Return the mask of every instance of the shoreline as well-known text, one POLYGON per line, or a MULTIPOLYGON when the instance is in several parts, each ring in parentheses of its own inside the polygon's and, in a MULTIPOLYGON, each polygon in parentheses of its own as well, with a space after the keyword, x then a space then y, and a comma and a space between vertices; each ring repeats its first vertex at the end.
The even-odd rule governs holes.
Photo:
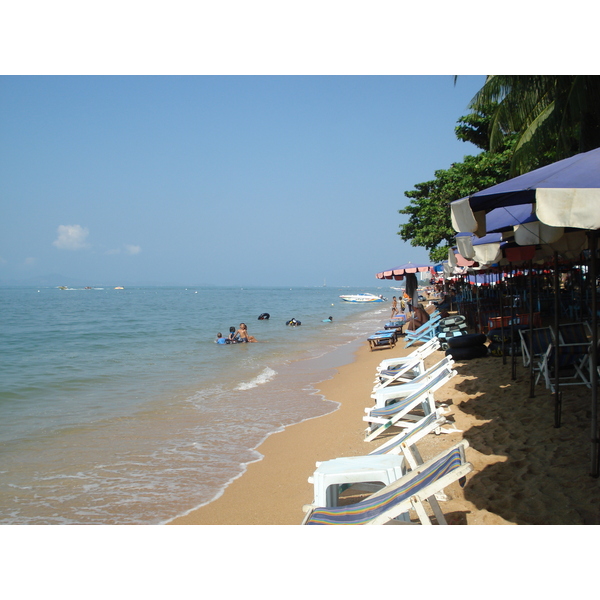
MULTIPOLYGON (((357 363, 356 357, 369 352, 368 348, 360 346, 354 353, 354 361, 335 369, 334 376, 315 385, 315 394, 322 396, 322 400, 338 403, 338 407, 328 414, 314 417, 286 427, 281 431, 271 433, 255 450, 263 457, 257 461, 247 464, 245 471, 228 485, 217 499, 172 520, 167 524, 184 525, 198 524, 225 525, 275 524, 286 525, 300 524, 303 517, 302 505, 312 501, 313 489, 307 480, 314 470, 316 461, 332 458, 345 449, 348 456, 355 454, 354 450, 366 446, 360 424, 361 414, 364 410, 363 394, 355 394, 339 379, 357 363), (307 440, 315 440, 315 444, 307 444, 307 440)), ((373 384, 367 379, 364 387, 367 399, 373 384)))
MULTIPOLYGON (((418 443, 424 461, 463 439, 468 439, 467 459, 474 467, 463 489, 456 483, 445 490, 450 499, 440 505, 449 524, 485 525, 528 524, 600 524, 600 481, 589 476, 589 389, 578 386, 565 387, 563 394, 563 425, 556 429, 553 422, 553 396, 541 385, 536 386, 536 398, 529 398, 529 373, 518 358, 516 380, 511 380, 510 357, 504 365, 501 358, 492 356, 454 363, 458 374, 435 392, 436 404, 446 404, 450 412, 446 416, 460 431, 447 434, 430 434, 418 443)), ((384 441, 364 442, 364 409, 373 404, 370 396, 377 366, 383 359, 408 355, 414 348, 405 349, 401 338, 395 348, 372 351, 363 342, 354 353, 352 361, 336 369, 334 377, 314 385, 324 400, 340 403, 333 412, 288 426, 282 431, 270 434, 256 450, 263 458, 247 465, 246 471, 228 485, 219 497, 207 504, 168 522, 177 525, 299 525, 304 517, 302 506, 313 501, 313 486, 307 482, 315 469, 315 462, 340 457, 366 455, 384 441)), ((446 353, 437 350, 425 360, 428 367, 442 359, 446 353)))
MULTIPOLYGON (((316 391, 325 401, 337 402, 338 408, 327 414, 309 419, 286 427, 281 431, 270 434, 255 450, 261 454, 262 458, 247 465, 246 470, 228 485, 216 499, 171 520, 167 524, 184 525, 299 525, 304 515, 302 506, 313 501, 313 486, 307 481, 315 469, 316 462, 343 456, 355 456, 368 453, 382 442, 364 442, 364 408, 369 406, 376 366, 385 358, 408 355, 413 348, 404 349, 401 342, 389 351, 371 351, 364 342, 354 352, 352 361, 337 368, 332 377, 315 385, 316 391)), ((439 350, 427 358, 426 365, 434 364, 444 356, 439 350)), ((449 383, 438 390, 439 395, 449 383)), ((436 452, 441 451, 435 443, 436 452)))

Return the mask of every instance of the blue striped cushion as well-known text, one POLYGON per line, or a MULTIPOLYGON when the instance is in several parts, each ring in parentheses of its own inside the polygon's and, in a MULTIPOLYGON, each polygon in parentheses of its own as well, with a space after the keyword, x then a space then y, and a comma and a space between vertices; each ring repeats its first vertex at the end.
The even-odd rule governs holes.
POLYGON ((460 449, 456 448, 452 451, 431 465, 417 476, 404 484, 393 490, 375 497, 371 497, 353 505, 340 507, 320 508, 314 511, 306 522, 307 525, 360 524, 365 524, 378 516, 385 511, 399 504, 432 483, 461 466, 462 462, 460 449))

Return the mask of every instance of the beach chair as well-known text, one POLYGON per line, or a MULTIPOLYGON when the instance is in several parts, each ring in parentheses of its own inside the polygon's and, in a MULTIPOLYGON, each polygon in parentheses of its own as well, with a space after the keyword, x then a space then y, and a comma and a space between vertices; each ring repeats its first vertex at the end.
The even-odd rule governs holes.
POLYGON ((566 344, 591 344, 592 331, 588 322, 584 321, 585 322, 580 322, 564 324, 559 324, 559 338, 561 343, 566 344))
MULTIPOLYGON (((412 426, 383 443, 380 447, 369 453, 369 456, 387 454, 402 454, 404 461, 404 468, 405 472, 416 469, 420 465, 424 463, 416 444, 422 439, 430 433, 434 432, 438 435, 443 433, 448 434, 462 431, 437 411, 436 411, 424 417, 412 426)), ((435 495, 437 500, 444 501, 449 498, 441 491, 435 495)))
POLYGON ((373 393, 380 389, 387 387, 410 382, 420 375, 425 371, 424 360, 419 357, 411 357, 399 368, 381 371, 376 376, 373 389, 373 393))
MULTIPOLYGON (((391 483, 424 462, 415 444, 430 432, 441 433, 442 426, 447 423, 446 418, 435 412, 423 418, 405 432, 397 435, 366 456, 344 457, 316 463, 317 469, 308 481, 314 485, 314 494, 313 507, 327 507, 338 506, 340 494, 350 488, 355 492, 374 492, 391 483)), ((440 491, 435 499, 444 501, 448 498, 440 491)), ((409 515, 405 514, 403 518, 409 521, 409 515)))
POLYGON ((518 330, 521 341, 522 357, 524 367, 529 367, 532 359, 534 360, 534 371, 538 372, 536 379, 536 384, 540 379, 539 366, 539 361, 547 351, 549 347, 554 341, 554 336, 551 327, 543 327, 531 330, 527 329, 520 329, 518 330), (534 335, 531 338, 533 343, 532 348, 532 355, 530 355, 530 334, 534 335))
POLYGON ((426 380, 436 375, 440 370, 447 369, 451 369, 454 363, 453 356, 445 356, 442 360, 422 372, 412 379, 402 382, 398 382, 394 385, 380 387, 372 391, 371 398, 375 400, 375 407, 379 408, 408 395, 419 389, 426 380))
POLYGON ((408 428, 423 417, 436 412, 436 407, 433 392, 443 385, 457 373, 448 365, 436 371, 434 375, 423 380, 421 386, 409 395, 383 407, 377 407, 365 409, 366 415, 362 419, 369 424, 365 433, 365 441, 371 441, 393 426, 408 428), (422 414, 415 414, 418 410, 422 414))
POLYGON ((586 343, 562 344, 564 343, 551 343, 546 352, 542 357, 539 363, 539 376, 543 376, 547 388, 554 394, 556 380, 555 376, 556 360, 556 352, 558 356, 559 385, 585 385, 590 389, 592 384, 589 371, 590 353, 590 344, 586 343))
POLYGON ((440 342, 438 338, 433 338, 407 356, 398 358, 385 360, 377 367, 377 371, 372 392, 374 393, 383 388, 413 381, 417 377, 426 371, 425 364, 425 359, 432 353, 440 347, 440 342), (392 368, 381 368, 385 365, 390 365, 392 368))
POLYGON ((418 421, 411 426, 385 442, 380 446, 368 454, 370 455, 393 454, 398 454, 402 453, 407 465, 406 470, 412 470, 424 462, 423 461, 417 448, 416 443, 430 433, 434 432, 438 434, 442 433, 460 432, 454 425, 451 429, 443 430, 443 426, 448 424, 446 417, 442 415, 436 410, 418 421))
POLYGON ((395 332, 381 332, 371 335, 367 340, 369 343, 371 351, 382 348, 392 348, 395 346, 397 337, 395 332))
POLYGON ((590 324, 586 321, 578 322, 563 324, 559 324, 559 339, 562 344, 581 344, 589 346, 587 356, 580 361, 578 367, 581 369, 586 369, 589 371, 591 364, 592 330, 590 324))
POLYGON ((406 331, 405 334, 406 348, 416 342, 424 342, 437 336, 437 329, 438 323, 441 319, 441 315, 438 314, 422 325, 414 331, 406 331))
POLYGON ((432 353, 440 348, 440 343, 438 338, 434 337, 423 344, 423 345, 416 348, 407 356, 382 360, 377 367, 377 372, 379 373, 386 370, 393 370, 399 368, 401 368, 404 363, 414 358, 424 359, 432 353))
MULTIPOLYGON (((456 481, 464 485, 467 474, 474 468, 466 461, 465 450, 468 446, 468 441, 463 441, 430 460, 358 503, 345 506, 322 508, 309 505, 304 507, 307 513, 301 524, 307 525, 361 524, 376 525, 389 523, 410 509, 414 510, 420 523, 424 525, 433 524, 423 503, 429 503, 438 524, 448 524, 435 499, 435 494, 456 481)), ((404 521, 394 521, 399 524, 404 521)))

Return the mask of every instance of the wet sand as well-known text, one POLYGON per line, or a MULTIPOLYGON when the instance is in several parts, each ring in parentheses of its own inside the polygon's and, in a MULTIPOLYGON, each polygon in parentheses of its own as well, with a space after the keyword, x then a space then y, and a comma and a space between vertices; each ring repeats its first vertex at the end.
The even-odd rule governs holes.
MULTIPOLYGON (((486 525, 515 524, 600 524, 600 480, 590 477, 590 390, 582 385, 564 388, 561 428, 554 428, 554 398, 543 385, 536 386, 534 399, 529 397, 529 372, 517 357, 516 380, 511 379, 511 360, 492 356, 455 363, 457 375, 435 393, 436 402, 447 404, 449 411, 448 417, 461 432, 428 436, 417 444, 425 461, 463 438, 468 440, 467 458, 474 467, 463 489, 456 483, 445 490, 451 499, 440 504, 449 524, 486 525)), ((402 340, 392 349, 370 351, 366 343, 359 348, 353 362, 340 368, 334 377, 320 384, 319 391, 325 398, 340 403, 340 408, 333 413, 288 427, 282 432, 272 435, 257 449, 265 458, 249 465, 246 472, 227 487, 221 497, 183 517, 174 520, 172 524, 298 525, 304 517, 302 506, 313 501, 313 487, 307 480, 315 469, 315 462, 340 457, 367 454, 384 440, 364 441, 364 409, 373 405, 370 395, 377 365, 385 358, 407 355, 414 347, 406 349, 402 340)), ((445 353, 437 351, 426 360, 428 366, 442 359, 445 353)))

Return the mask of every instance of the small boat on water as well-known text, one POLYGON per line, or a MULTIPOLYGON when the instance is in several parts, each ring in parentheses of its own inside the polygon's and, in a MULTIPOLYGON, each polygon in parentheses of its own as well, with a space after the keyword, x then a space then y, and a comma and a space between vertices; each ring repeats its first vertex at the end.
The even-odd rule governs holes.
POLYGON ((373 294, 369 293, 362 293, 360 294, 340 295, 339 297, 343 300, 347 302, 363 303, 366 302, 382 302, 388 300, 382 296, 377 296, 373 294))

